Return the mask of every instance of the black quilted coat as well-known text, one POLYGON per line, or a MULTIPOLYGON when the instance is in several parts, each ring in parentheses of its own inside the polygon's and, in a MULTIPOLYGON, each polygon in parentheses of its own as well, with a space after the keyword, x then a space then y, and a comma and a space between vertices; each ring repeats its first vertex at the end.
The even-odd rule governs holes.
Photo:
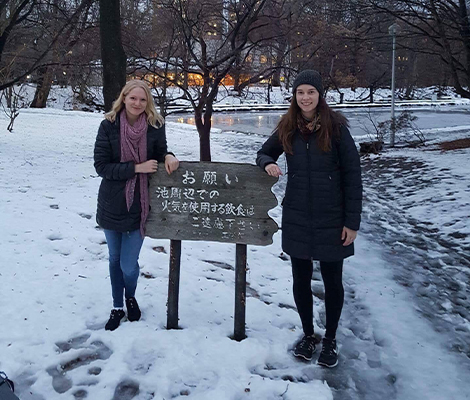
MULTIPOLYGON (((99 127, 94 150, 94 166, 98 175, 103 178, 99 189, 96 220, 99 226, 103 228, 120 232, 134 231, 140 228, 141 211, 139 182, 137 178, 133 203, 128 212, 125 197, 125 189, 126 181, 135 175, 135 162, 120 162, 121 157, 120 142, 120 124, 118 115, 114 123, 104 119, 99 127)), ((168 153, 166 140, 165 125, 157 129, 149 125, 147 132, 147 160, 155 159, 160 163, 159 168, 163 168, 165 157, 168 153)))
MULTIPOLYGON (((362 190, 360 160, 356 147, 347 127, 341 126, 341 138, 332 140, 331 152, 324 152, 318 147, 315 133, 306 141, 298 131, 294 134, 292 143, 293 155, 286 154, 288 173, 287 185, 283 204, 282 227, 282 243, 283 251, 294 257, 306 259, 311 258, 322 261, 339 261, 354 254, 354 244, 344 247, 341 238, 342 228, 345 226, 353 230, 359 230, 362 201, 362 190)), ((258 151, 256 163, 264 170, 265 166, 276 161, 284 151, 276 131, 258 151)))

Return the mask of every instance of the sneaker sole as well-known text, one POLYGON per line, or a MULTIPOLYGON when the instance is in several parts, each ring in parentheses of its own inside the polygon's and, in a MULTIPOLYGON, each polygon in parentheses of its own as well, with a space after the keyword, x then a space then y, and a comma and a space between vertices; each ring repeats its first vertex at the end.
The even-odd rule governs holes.
POLYGON ((329 368, 333 368, 337 366, 339 362, 337 360, 335 364, 331 365, 324 363, 318 362, 317 360, 317 365, 318 365, 329 368))
MULTIPOLYGON (((311 361, 313 358, 313 356, 309 358, 308 358, 305 356, 301 354, 295 353, 295 351, 293 351, 293 354, 295 357, 303 359, 307 361, 311 361)), ((313 355, 316 351, 316 348, 313 353, 313 355)))

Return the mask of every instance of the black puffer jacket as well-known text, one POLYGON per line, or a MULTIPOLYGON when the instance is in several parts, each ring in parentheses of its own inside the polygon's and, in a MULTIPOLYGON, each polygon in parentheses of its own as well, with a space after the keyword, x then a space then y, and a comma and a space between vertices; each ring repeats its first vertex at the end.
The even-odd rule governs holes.
MULTIPOLYGON (((139 182, 137 178, 133 203, 128 212, 125 197, 125 188, 127 180, 135 176, 135 162, 120 162, 121 157, 120 142, 120 128, 119 115, 113 123, 105 119, 100 125, 94 148, 94 164, 97 174, 103 178, 99 190, 96 220, 99 226, 103 228, 120 232, 134 231, 140 228, 141 211, 139 182)), ((165 124, 158 129, 149 125, 147 132, 147 160, 154 159, 164 164, 165 155, 168 154, 165 131, 165 124)), ((158 166, 163 169, 163 164, 158 166)))
MULTIPOLYGON (((331 152, 322 152, 318 146, 315 133, 306 142, 298 131, 294 134, 292 146, 294 155, 286 154, 288 177, 285 196, 283 203, 282 228, 282 247, 287 254, 299 258, 311 258, 322 261, 339 261, 354 254, 354 244, 344 247, 341 238, 342 228, 345 226, 353 230, 359 230, 362 201, 362 190, 360 160, 355 144, 347 128, 342 126, 340 140, 332 140, 331 152)), ((264 170, 265 166, 276 161, 283 152, 283 148, 276 131, 264 144, 257 154, 257 164, 264 170)))

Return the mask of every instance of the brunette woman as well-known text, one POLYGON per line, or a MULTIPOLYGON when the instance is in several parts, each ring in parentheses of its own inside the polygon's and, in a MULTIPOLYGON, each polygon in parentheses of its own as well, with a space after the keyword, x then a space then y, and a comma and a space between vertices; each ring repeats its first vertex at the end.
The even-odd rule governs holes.
POLYGON ((168 175, 178 168, 179 162, 174 155, 167 150, 164 120, 156 111, 151 93, 146 83, 139 80, 132 80, 127 83, 114 103, 111 111, 107 113, 99 128, 94 150, 94 165, 97 172, 102 178, 98 196, 97 222, 104 231, 109 251, 109 267, 113 301, 113 307, 105 330, 115 330, 125 315, 123 297, 125 296, 128 321, 138 321, 142 315, 135 296, 139 271, 138 259, 145 233, 145 224, 149 211, 148 175, 157 171, 159 163, 163 163, 168 175))
POLYGON ((305 336, 296 344, 293 352, 296 357, 311 360, 316 349, 314 336, 313 315, 313 299, 311 287, 314 260, 319 261, 325 289, 326 331, 322 341, 322 350, 317 363, 327 367, 335 367, 338 362, 338 352, 336 333, 344 301, 344 291, 342 281, 343 260, 354 254, 354 243, 360 223, 362 192, 360 161, 355 144, 349 132, 346 118, 329 107, 323 97, 323 86, 320 74, 313 70, 306 70, 297 75, 293 85, 293 96, 289 110, 281 119, 272 135, 258 152, 257 164, 271 176, 278 177, 283 174, 276 162, 282 153, 286 154, 288 173, 286 190, 283 202, 282 229, 282 245, 284 252, 290 255, 293 274, 293 294, 305 336))

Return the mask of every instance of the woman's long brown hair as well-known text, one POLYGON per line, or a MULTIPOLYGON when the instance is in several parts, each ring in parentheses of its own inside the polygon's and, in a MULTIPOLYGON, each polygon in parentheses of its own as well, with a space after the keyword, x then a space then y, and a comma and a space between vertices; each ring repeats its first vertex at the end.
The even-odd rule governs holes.
MULTIPOLYGON (((319 148, 325 152, 331 151, 331 142, 332 138, 340 138, 340 125, 349 126, 349 124, 345 116, 338 112, 333 111, 328 105, 323 97, 320 97, 316 110, 320 113, 320 129, 316 135, 319 148)), ((296 95, 294 92, 290 106, 286 114, 283 115, 276 128, 279 138, 284 150, 288 154, 293 154, 292 149, 292 142, 294 134, 297 129, 297 120, 298 116, 301 112, 301 110, 297 103, 296 95)))

